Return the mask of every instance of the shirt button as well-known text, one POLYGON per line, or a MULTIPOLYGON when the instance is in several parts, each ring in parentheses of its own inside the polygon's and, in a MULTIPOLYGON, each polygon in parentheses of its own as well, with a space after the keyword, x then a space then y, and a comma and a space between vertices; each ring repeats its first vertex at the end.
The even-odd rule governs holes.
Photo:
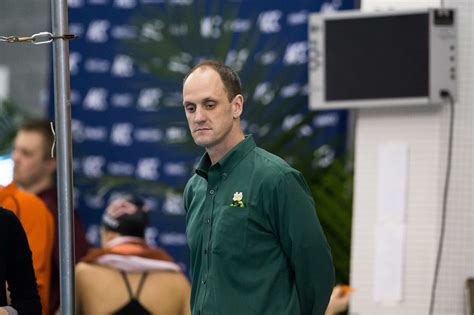
POLYGON ((206 284, 206 280, 202 280, 202 285, 205 285, 206 284))
POLYGON ((207 256, 208 251, 206 248, 204 251, 205 256, 206 254, 207 256))
POLYGON ((209 217, 206 221, 207 224, 210 224, 211 223, 211 219, 209 217))
POLYGON ((209 192, 212 196, 215 192, 212 188, 209 192))

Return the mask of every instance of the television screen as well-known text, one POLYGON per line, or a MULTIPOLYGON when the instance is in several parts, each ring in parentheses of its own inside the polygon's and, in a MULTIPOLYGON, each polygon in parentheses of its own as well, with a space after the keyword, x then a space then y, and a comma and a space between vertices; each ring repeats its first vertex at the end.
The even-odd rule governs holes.
POLYGON ((363 12, 358 10, 319 14, 314 12, 309 18, 309 41, 308 56, 310 109, 316 110, 321 109, 352 108, 384 106, 388 107, 397 106, 438 105, 445 104, 444 94, 449 93, 455 100, 457 92, 456 73, 457 33, 453 9, 442 10, 434 9, 420 9, 405 11, 387 11, 363 12))
POLYGON ((326 97, 327 101, 409 97, 421 97, 429 95, 429 41, 429 27, 428 14, 411 14, 391 16, 339 19, 327 20, 325 24, 326 34, 325 54, 326 58, 326 97))

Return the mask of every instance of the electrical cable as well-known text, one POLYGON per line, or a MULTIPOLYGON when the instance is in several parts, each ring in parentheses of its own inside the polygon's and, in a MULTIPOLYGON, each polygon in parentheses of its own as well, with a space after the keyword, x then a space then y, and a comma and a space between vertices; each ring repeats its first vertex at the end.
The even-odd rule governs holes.
POLYGON ((434 275, 432 284, 430 301, 429 308, 429 315, 433 315, 434 310, 435 298, 440 267, 443 249, 446 221, 447 207, 451 170, 452 151, 453 141, 454 120, 455 112, 454 99, 450 93, 446 91, 441 91, 441 95, 444 99, 448 101, 450 108, 449 133, 448 140, 448 146, 446 170, 442 204, 442 208, 441 223, 437 254, 434 275))

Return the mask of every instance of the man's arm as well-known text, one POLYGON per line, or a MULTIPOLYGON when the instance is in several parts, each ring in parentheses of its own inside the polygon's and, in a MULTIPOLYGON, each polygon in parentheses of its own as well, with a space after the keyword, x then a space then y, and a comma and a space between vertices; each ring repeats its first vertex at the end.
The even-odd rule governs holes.
POLYGON ((300 302, 301 314, 324 314, 334 285, 334 269, 330 249, 323 232, 316 213, 313 199, 309 189, 302 175, 295 170, 284 174, 279 180, 274 192, 274 198, 276 210, 276 224, 283 250, 289 259, 294 274, 300 302))

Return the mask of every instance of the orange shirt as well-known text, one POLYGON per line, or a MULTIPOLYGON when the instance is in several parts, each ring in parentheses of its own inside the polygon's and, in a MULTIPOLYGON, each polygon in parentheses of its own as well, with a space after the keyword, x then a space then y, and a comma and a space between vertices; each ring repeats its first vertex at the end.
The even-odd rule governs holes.
POLYGON ((23 226, 32 252, 32 257, 38 289, 41 300, 43 315, 48 314, 49 306, 49 296, 51 272, 52 254, 55 231, 55 227, 54 218, 46 206, 39 198, 32 194, 21 191, 13 183, 5 187, 0 186, 0 206, 10 210, 16 214, 23 226))

